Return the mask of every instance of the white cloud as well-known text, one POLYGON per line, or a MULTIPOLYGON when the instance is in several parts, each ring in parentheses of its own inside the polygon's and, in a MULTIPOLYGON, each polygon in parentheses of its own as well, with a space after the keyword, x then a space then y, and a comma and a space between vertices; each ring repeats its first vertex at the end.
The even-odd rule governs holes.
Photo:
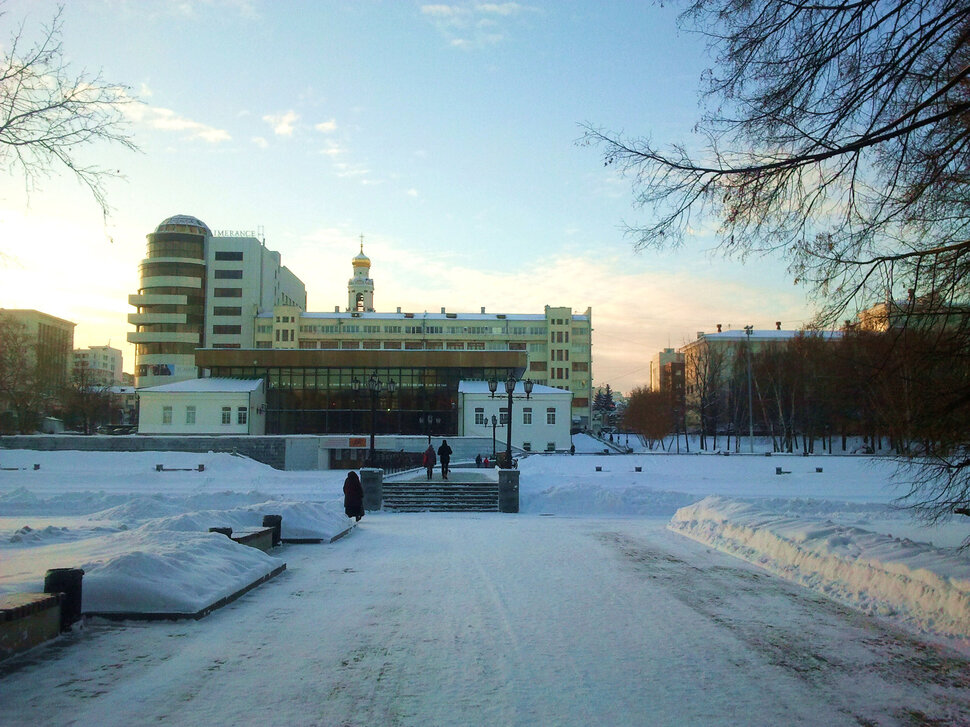
POLYGON ((319 151, 321 154, 333 157, 337 156, 346 152, 345 148, 335 141, 331 140, 327 140, 325 147, 319 151))
POLYGON ((452 4, 435 4, 423 5, 420 10, 423 15, 429 18, 451 47, 469 49, 495 45, 505 40, 508 36, 501 28, 501 22, 509 22, 514 17, 533 9, 515 2, 501 3, 465 3, 452 4))
POLYGON ((226 130, 213 127, 203 123, 191 120, 179 115, 170 109, 138 103, 130 103, 123 106, 124 113, 132 123, 145 125, 151 128, 167 131, 180 132, 185 132, 188 139, 198 139, 211 143, 218 143, 231 140, 231 136, 226 130))
POLYGON ((260 148, 264 149, 268 147, 268 143, 266 139, 262 137, 252 137, 251 141, 260 148))
POLYGON ((318 131, 325 133, 331 133, 337 129, 337 124, 334 118, 327 121, 316 124, 314 128, 318 131))
POLYGON ((419 194, 418 190, 414 188, 409 188, 406 192, 407 195, 415 198, 419 196, 419 194))
POLYGON ((290 110, 282 114, 271 114, 263 116, 263 120, 272 126, 274 134, 278 136, 292 136, 295 122, 301 118, 296 112, 290 110))

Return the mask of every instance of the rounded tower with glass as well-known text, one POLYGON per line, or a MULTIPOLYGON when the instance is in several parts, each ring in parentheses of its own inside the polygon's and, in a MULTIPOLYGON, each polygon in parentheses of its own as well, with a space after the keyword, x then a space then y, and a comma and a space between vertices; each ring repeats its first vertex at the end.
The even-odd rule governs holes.
POLYGON ((136 312, 129 314, 128 320, 136 329, 128 335, 128 342, 135 344, 135 385, 139 388, 195 378, 199 375, 195 362, 195 349, 205 345, 206 244, 211 235, 209 227, 195 216, 177 215, 161 221, 153 233, 147 234, 147 256, 140 264, 138 293, 129 297, 129 304, 136 308, 136 312))

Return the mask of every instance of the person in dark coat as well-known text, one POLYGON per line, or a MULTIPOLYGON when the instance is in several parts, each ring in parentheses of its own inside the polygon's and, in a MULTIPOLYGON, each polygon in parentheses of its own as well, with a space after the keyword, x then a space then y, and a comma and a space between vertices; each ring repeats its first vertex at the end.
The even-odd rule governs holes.
POLYGON ((442 440, 442 444, 438 449, 438 457, 441 463, 442 475, 444 481, 448 479, 450 457, 452 453, 452 450, 446 440, 442 440))
POLYGON ((358 475, 355 471, 350 471, 345 480, 343 487, 345 512, 348 518, 354 516, 358 522, 364 515, 363 499, 364 494, 361 482, 358 475))
POLYGON ((431 481, 433 474, 433 469, 436 463, 436 458, 435 451, 432 445, 430 444, 423 454, 422 463, 427 471, 427 479, 431 481))
POLYGON ((476 468, 481 468, 482 466, 482 456, 479 452, 475 457, 476 468))

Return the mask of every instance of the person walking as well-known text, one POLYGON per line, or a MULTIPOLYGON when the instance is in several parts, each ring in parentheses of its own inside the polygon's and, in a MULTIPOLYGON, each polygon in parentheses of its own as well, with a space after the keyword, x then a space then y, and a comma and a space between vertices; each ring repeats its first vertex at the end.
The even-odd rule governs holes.
POLYGON ((482 456, 479 452, 475 457, 476 468, 481 468, 482 466, 482 456))
POLYGON ((354 471, 350 471, 345 479, 343 487, 345 512, 348 518, 355 517, 358 522, 364 515, 363 499, 364 494, 361 482, 358 474, 354 471))
POLYGON ((448 479, 450 456, 451 458, 452 450, 444 438, 441 445, 438 449, 438 457, 441 463, 442 475, 444 481, 448 479))
POLYGON ((429 444, 428 448, 424 451, 422 461, 423 466, 426 468, 427 474, 427 479, 431 480, 433 476, 433 470, 436 463, 436 457, 433 445, 429 444))

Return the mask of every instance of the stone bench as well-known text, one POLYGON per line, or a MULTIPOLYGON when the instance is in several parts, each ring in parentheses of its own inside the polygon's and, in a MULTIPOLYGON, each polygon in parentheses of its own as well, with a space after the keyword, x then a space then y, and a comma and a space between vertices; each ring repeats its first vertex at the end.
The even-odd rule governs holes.
POLYGON ((61 593, 12 593, 0 595, 0 660, 7 657, 34 647, 57 636, 61 630, 61 593))

